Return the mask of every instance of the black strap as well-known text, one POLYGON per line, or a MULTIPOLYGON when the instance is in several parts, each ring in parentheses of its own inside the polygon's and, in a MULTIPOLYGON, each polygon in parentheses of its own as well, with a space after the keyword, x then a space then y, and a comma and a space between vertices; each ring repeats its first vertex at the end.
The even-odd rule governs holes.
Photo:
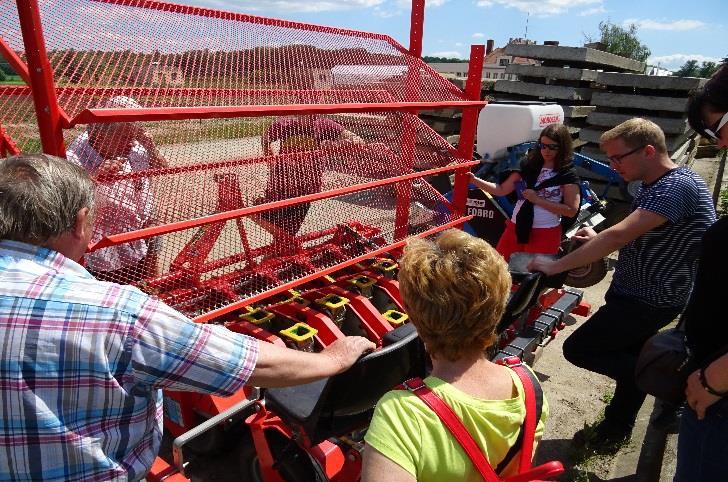
MULTIPOLYGON (((520 452, 525 434, 525 427, 523 424, 520 429, 519 434, 515 443, 509 450, 501 462, 495 468, 496 473, 501 474, 511 462, 516 455, 520 452)), ((530 370, 524 370, 527 372, 533 386, 536 398, 536 421, 537 425, 541 419, 543 407, 543 391, 539 381, 530 370)))

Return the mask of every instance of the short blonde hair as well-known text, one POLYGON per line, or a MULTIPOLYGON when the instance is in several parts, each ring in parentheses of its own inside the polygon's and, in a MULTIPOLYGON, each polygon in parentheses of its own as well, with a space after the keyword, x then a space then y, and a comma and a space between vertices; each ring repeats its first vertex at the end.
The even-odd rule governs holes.
POLYGON ((646 145, 652 145, 656 149, 658 153, 665 154, 667 150, 664 132, 658 125, 651 121, 641 118, 632 118, 603 133, 600 139, 600 146, 615 139, 621 138, 627 146, 634 149, 646 145))
POLYGON ((442 233, 434 242, 422 239, 414 239, 409 242, 400 261, 399 282, 401 295, 409 315, 431 356, 455 361, 466 355, 485 350, 495 342, 495 329, 503 314, 511 288, 511 280, 505 260, 486 242, 459 230, 451 229, 442 233))

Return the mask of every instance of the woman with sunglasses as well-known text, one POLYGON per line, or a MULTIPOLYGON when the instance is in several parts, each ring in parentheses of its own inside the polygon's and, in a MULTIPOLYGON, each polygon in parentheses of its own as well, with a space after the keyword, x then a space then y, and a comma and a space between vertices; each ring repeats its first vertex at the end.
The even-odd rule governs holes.
POLYGON ((556 254, 561 243, 562 231, 562 217, 572 218, 579 212, 579 192, 578 179, 572 160, 573 149, 571 136, 566 125, 555 124, 545 127, 540 134, 537 149, 531 150, 518 171, 511 173, 502 184, 497 184, 477 178, 471 173, 470 182, 486 192, 496 196, 506 196, 516 191, 518 198, 511 219, 506 222, 505 230, 496 247, 497 251, 508 261, 512 253, 517 252, 556 254))
MULTIPOLYGON (((728 245, 728 216, 724 216, 712 225, 703 236, 700 251, 700 259, 690 300, 683 315, 685 324, 687 346, 691 349, 693 359, 700 368, 689 376, 686 391, 687 407, 684 408, 679 429, 677 466, 674 482, 695 482, 725 480, 728 468, 728 325, 720 314, 724 308, 722 301, 725 294, 725 284, 721 281, 728 272, 728 255, 725 250, 728 245)), ((706 83, 703 89, 692 97, 688 105, 688 119, 692 128, 706 138, 711 139, 721 148, 728 148, 728 62, 706 83)))

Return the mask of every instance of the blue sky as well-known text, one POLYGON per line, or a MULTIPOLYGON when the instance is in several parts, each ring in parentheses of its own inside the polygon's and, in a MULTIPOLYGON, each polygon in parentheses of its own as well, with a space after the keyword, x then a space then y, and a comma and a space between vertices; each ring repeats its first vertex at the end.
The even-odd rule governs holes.
MULTIPOLYGON (((598 37, 598 23, 606 19, 618 25, 638 24, 638 37, 653 51, 649 63, 675 70, 688 59, 717 61, 728 56, 728 4, 723 0, 427 0, 423 53, 427 55, 467 57, 470 43, 484 43, 487 38, 493 38, 497 46, 503 46, 510 37, 524 37, 528 18, 528 38, 541 43, 545 40, 559 40, 561 45, 578 46, 583 45, 585 36, 598 37)), ((409 41, 410 0, 170 0, 177 3, 185 3, 266 16, 389 34, 406 46, 409 41)))

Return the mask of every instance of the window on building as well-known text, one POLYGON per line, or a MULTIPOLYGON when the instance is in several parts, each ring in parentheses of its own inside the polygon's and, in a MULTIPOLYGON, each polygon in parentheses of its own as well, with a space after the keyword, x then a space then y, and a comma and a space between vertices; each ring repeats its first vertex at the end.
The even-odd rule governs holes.
POLYGON ((499 65, 502 66, 508 66, 509 64, 509 59, 505 58, 501 58, 500 60, 499 58, 499 65))

